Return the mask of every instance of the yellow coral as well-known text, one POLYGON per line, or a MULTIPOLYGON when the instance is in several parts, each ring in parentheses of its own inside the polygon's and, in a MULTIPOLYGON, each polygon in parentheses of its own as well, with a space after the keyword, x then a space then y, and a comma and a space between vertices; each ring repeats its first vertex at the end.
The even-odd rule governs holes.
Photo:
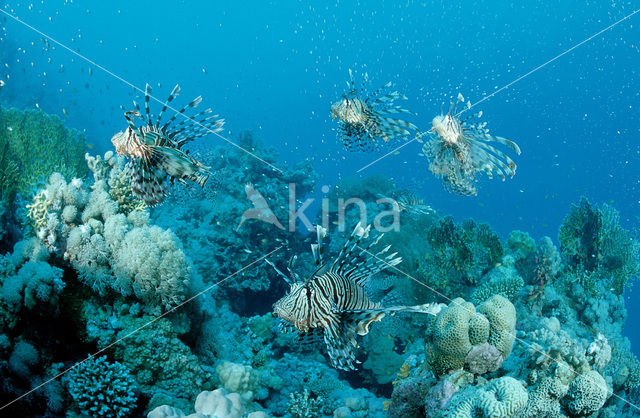
POLYGON ((27 216, 31 221, 31 225, 37 230, 46 227, 47 223, 48 209, 49 203, 46 198, 46 194, 45 189, 35 196, 31 204, 27 204, 26 207, 28 210, 27 216))

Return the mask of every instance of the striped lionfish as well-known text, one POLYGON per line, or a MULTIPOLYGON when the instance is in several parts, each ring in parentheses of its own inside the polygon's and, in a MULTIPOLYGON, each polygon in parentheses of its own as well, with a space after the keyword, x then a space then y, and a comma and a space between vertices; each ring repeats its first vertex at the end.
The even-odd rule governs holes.
MULTIPOLYGON (((516 171, 516 164, 510 157, 489 143, 494 142, 512 148, 518 155, 522 152, 516 143, 507 139, 496 136, 490 135, 485 122, 477 124, 469 123, 472 118, 478 118, 482 116, 482 111, 464 120, 459 119, 457 109, 459 103, 464 102, 464 97, 459 93, 456 104, 451 104, 449 111, 446 115, 438 115, 432 121, 432 129, 428 132, 430 137, 423 147, 424 154, 431 159, 429 170, 436 175, 441 177, 444 185, 448 191, 463 195, 477 195, 477 190, 475 186, 475 177, 477 172, 484 172, 492 179, 494 170, 504 182, 507 175, 513 177, 516 171)), ((467 110, 472 106, 467 101, 467 110)))
POLYGON ((408 214, 409 215, 419 215, 434 214, 435 210, 424 202, 424 200, 417 196, 414 192, 407 190, 399 190, 392 192, 390 197, 379 193, 377 197, 381 199, 389 199, 395 201, 399 212, 408 214))
POLYGON ((161 203, 168 194, 166 182, 167 178, 172 185, 176 181, 185 184, 192 181, 204 187, 211 175, 210 170, 182 149, 183 145, 206 134, 220 132, 225 120, 217 118, 209 108, 172 125, 178 114, 183 115, 187 109, 197 107, 203 98, 199 96, 178 111, 164 124, 160 125, 162 116, 169 103, 177 97, 180 91, 179 85, 175 86, 154 122, 150 113, 149 104, 151 88, 147 83, 144 97, 145 116, 141 115, 139 104, 134 101, 135 110, 125 112, 125 117, 129 125, 125 131, 116 133, 111 140, 118 154, 130 159, 126 166, 133 192, 149 206, 161 203), (142 119, 145 123, 139 127, 135 126, 134 117, 142 119))
MULTIPOLYGON (((331 116, 339 121, 338 135, 344 144, 346 149, 350 151, 371 151, 378 146, 377 138, 382 139, 385 143, 393 139, 405 138, 411 135, 410 130, 420 131, 415 125, 403 120, 392 118, 386 115, 398 113, 412 113, 409 111, 393 104, 396 99, 407 99, 407 97, 396 91, 380 96, 385 89, 391 86, 390 82, 374 92, 361 98, 358 89, 355 85, 352 73, 349 69, 350 80, 347 84, 350 90, 340 101, 331 105, 331 116)), ((360 89, 364 91, 368 78, 366 72, 360 89)))
POLYGON ((324 259, 322 242, 327 230, 319 226, 316 227, 318 243, 312 245, 312 251, 315 261, 316 271, 307 279, 302 281, 289 265, 289 276, 285 275, 270 262, 268 262, 287 282, 291 286, 289 292, 274 304, 274 315, 284 321, 283 325, 289 328, 295 328, 302 336, 315 333, 322 334, 332 365, 338 369, 355 370, 354 363, 359 363, 354 356, 357 346, 356 335, 366 335, 373 322, 382 320, 385 315, 400 312, 415 312, 436 315, 442 307, 438 304, 430 304, 415 306, 402 306, 384 307, 380 304, 371 300, 367 290, 367 283, 373 275, 389 267, 395 266, 401 262, 401 258, 396 253, 388 254, 390 245, 375 253, 372 248, 378 243, 383 233, 367 245, 360 246, 362 240, 368 238, 370 226, 364 228, 358 224, 331 266, 326 268, 324 259))

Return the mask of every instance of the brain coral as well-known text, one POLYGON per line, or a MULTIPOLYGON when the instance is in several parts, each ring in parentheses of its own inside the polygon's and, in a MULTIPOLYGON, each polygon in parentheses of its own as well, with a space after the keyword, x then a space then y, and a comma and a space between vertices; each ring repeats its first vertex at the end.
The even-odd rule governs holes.
POLYGON ((505 359, 509 356, 515 339, 515 334, 516 314, 514 305, 507 299, 500 295, 495 295, 483 303, 479 307, 479 311, 487 317, 491 327, 488 342, 497 348, 505 359))
POLYGON ((448 371, 462 368, 466 357, 474 345, 485 343, 489 336, 489 324, 486 318, 481 314, 477 313, 473 304, 458 297, 438 314, 432 326, 432 337, 433 342, 431 346, 432 355, 430 361, 435 373, 439 375, 448 371))
POLYGON ((606 382, 602 376, 595 370, 591 370, 584 374, 577 377, 571 381, 567 395, 565 399, 568 410, 575 416, 588 416, 597 411, 602 407, 609 396, 609 390, 606 382))
MULTIPOLYGON (((478 312, 473 304, 460 298, 454 300, 438 314, 432 324, 430 331, 430 342, 426 345, 427 356, 435 374, 441 375, 451 370, 461 369, 465 364, 467 357, 474 347, 487 343, 496 348, 504 360, 510 354, 515 338, 515 307, 505 298, 499 295, 495 295, 479 306, 478 312)), ((492 369, 496 363, 495 364, 487 369, 492 369)))
POLYGON ((505 418, 517 416, 523 410, 527 403, 528 395, 526 390, 521 382, 511 377, 505 376, 491 381, 486 387, 482 387, 475 390, 466 392, 462 400, 455 404, 448 417, 455 418, 484 417, 499 418, 505 418))

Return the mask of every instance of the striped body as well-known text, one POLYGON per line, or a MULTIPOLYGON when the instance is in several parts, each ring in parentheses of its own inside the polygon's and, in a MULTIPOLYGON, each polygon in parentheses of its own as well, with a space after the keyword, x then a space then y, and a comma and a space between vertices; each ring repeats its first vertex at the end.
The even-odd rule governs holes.
MULTIPOLYGON (((404 139, 411 135, 411 130, 418 131, 417 127, 410 122, 386 116, 397 113, 412 113, 407 110, 395 105, 394 100, 407 98, 398 92, 392 92, 381 96, 383 90, 391 85, 391 82, 369 95, 362 92, 364 98, 361 98, 358 89, 355 85, 351 71, 350 72, 350 92, 344 96, 343 100, 332 104, 331 109, 331 116, 339 121, 338 135, 348 151, 372 151, 378 146, 378 138, 386 143, 393 139, 404 139)), ((361 89, 364 90, 365 84, 368 80, 366 73, 361 89)))
POLYGON ((160 125, 162 115, 170 103, 180 92, 179 85, 175 86, 165 104, 154 121, 149 108, 151 88, 148 84, 145 90, 145 117, 141 116, 140 108, 134 100, 135 111, 124 112, 129 125, 125 132, 119 132, 112 137, 112 142, 118 154, 129 159, 127 165, 132 189, 147 205, 152 206, 162 202, 168 193, 167 178, 172 185, 175 181, 185 184, 192 181, 204 188, 211 174, 208 168, 182 150, 183 145, 206 134, 220 132, 225 121, 212 114, 211 109, 204 110, 173 125, 178 114, 183 115, 187 109, 197 107, 202 100, 200 96, 190 102, 175 114, 168 122, 160 125), (133 117, 141 118, 145 123, 139 127, 135 125, 133 117))
POLYGON ((320 227, 317 228, 318 242, 311 247, 318 269, 308 280, 301 281, 289 266, 292 278, 275 269, 291 286, 290 291, 282 298, 274 304, 274 315, 292 326, 303 335, 318 332, 322 334, 332 365, 337 368, 351 370, 356 362, 355 351, 357 347, 356 335, 366 335, 372 323, 383 319, 385 315, 403 311, 435 314, 440 309, 438 305, 403 306, 385 307, 371 300, 366 290, 366 282, 375 274, 389 267, 393 267, 402 261, 395 253, 389 254, 390 245, 379 251, 373 249, 382 235, 366 245, 360 242, 369 236, 370 227, 363 228, 359 223, 329 269, 325 269, 322 240, 327 231, 320 227))
POLYGON ((306 283, 295 283, 288 295, 278 301, 274 306, 274 315, 292 324, 300 332, 308 332, 315 327, 327 328, 338 319, 336 312, 346 310, 366 309, 379 308, 381 305, 370 300, 364 288, 350 280, 334 273, 328 272, 312 278, 306 283))
MULTIPOLYGON (((504 181, 507 176, 514 177, 516 170, 516 164, 509 156, 495 147, 490 143, 496 143, 504 145, 512 149, 519 155, 521 151, 516 143, 507 139, 491 135, 485 127, 487 123, 473 124, 469 123, 469 119, 463 121, 457 117, 456 109, 452 108, 447 115, 437 115, 432 122, 432 128, 429 132, 430 137, 423 146, 423 152, 430 160, 429 171, 442 178, 443 184, 448 191, 463 195, 477 195, 476 183, 476 174, 483 171, 489 178, 493 178, 494 171, 504 181)), ((470 118, 481 116, 481 112, 470 118)))

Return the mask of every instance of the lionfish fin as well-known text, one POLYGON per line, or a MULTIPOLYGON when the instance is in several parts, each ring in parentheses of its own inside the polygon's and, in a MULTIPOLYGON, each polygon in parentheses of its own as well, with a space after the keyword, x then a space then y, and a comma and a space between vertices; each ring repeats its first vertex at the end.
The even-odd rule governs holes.
POLYGON ((167 100, 164 104, 156 120, 155 127, 158 128, 161 120, 161 118, 164 112, 167 108, 169 103, 176 97, 179 95, 180 89, 180 85, 176 84, 170 94, 167 100))
POLYGON ((316 226, 317 238, 317 243, 311 245, 313 255, 316 267, 321 267, 325 265, 324 254, 324 248, 322 243, 327 233, 327 229, 319 225, 316 226))
POLYGON ((166 173, 155 166, 144 161, 135 159, 127 163, 125 169, 130 179, 130 184, 133 192, 149 206, 153 206, 164 201, 167 194, 167 189, 165 183, 166 173))
POLYGON ((378 252, 374 253, 372 249, 380 240, 384 234, 379 235, 366 246, 360 246, 361 238, 367 238, 370 230, 370 226, 363 228, 359 222, 351 236, 345 245, 331 268, 331 272, 341 275, 359 285, 364 286, 370 277, 387 268, 392 267, 398 264, 402 261, 401 257, 397 257, 397 253, 387 254, 391 246, 387 246, 378 252))
POLYGON ((333 320, 324 328, 324 340, 331 363, 335 368, 345 370, 355 370, 354 364, 360 363, 356 358, 355 352, 358 345, 355 337, 356 335, 353 327, 348 326, 347 322, 340 320, 337 321, 333 320))
POLYGON ((198 106, 201 102, 202 100, 202 96, 198 96, 182 108, 175 114, 173 115, 169 121, 164 124, 161 128, 161 130, 164 130, 177 118, 178 114, 184 114, 185 111, 189 108, 194 108, 198 106))
POLYGON ((145 87, 145 108, 147 123, 150 128, 152 125, 150 110, 149 105, 149 101, 152 90, 151 86, 147 83, 145 87))
POLYGON ((275 266, 275 264, 269 260, 265 258, 265 262, 274 269, 279 276, 285 280, 287 284, 292 285, 294 284, 294 281, 275 266))

